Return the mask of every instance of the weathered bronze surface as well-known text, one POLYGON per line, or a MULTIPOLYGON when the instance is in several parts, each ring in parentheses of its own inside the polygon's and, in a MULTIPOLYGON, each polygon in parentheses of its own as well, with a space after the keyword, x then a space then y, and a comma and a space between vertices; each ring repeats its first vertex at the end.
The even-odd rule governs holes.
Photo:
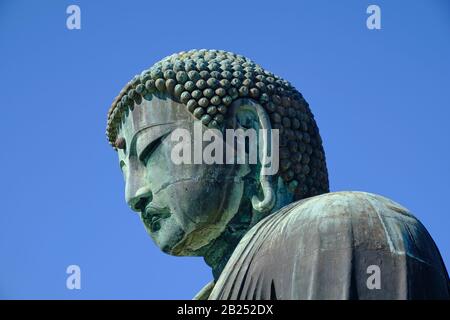
MULTIPOLYGON (((131 208, 139 214, 148 233, 164 252, 175 255, 203 256, 207 264, 211 266, 214 280, 203 288, 194 299, 399 299, 450 298, 449 278, 437 248, 423 225, 403 207, 381 196, 360 192, 329 192, 325 156, 316 122, 305 99, 291 84, 267 71, 245 57, 218 50, 192 50, 167 57, 129 82, 113 103, 108 116, 107 137, 118 154, 125 181, 125 197, 131 208), (180 128, 195 138, 195 127, 200 124, 202 129, 217 129, 219 133, 227 129, 258 130, 278 129, 280 133, 280 171, 272 176, 262 175, 262 164, 174 163, 172 153, 178 142, 171 140, 171 133, 180 128), (379 280, 371 278, 373 268, 379 268, 379 280)), ((258 139, 258 147, 267 148, 268 141, 258 139)), ((208 142, 200 140, 202 147, 208 146, 208 142)))

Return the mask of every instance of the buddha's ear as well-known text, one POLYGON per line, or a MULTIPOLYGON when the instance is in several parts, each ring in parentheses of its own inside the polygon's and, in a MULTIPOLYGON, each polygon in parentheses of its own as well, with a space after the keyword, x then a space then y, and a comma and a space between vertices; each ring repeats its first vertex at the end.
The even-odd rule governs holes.
POLYGON ((276 139, 271 135, 274 135, 268 113, 261 105, 250 99, 238 99, 232 103, 228 111, 228 127, 237 129, 243 127, 247 129, 251 128, 255 130, 258 138, 258 146, 259 174, 257 174, 262 192, 262 199, 255 195, 251 199, 253 209, 259 213, 269 213, 274 207, 276 203, 276 190, 275 186, 276 180, 267 167, 268 162, 268 150, 271 150, 270 161, 276 160, 276 172, 278 169, 278 130, 276 133, 276 139))

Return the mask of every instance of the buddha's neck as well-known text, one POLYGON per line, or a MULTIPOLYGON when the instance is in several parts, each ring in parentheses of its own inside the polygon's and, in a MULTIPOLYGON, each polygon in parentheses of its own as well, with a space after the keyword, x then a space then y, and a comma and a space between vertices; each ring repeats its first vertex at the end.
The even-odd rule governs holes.
POLYGON ((219 277, 236 247, 242 238, 252 226, 251 216, 252 208, 247 206, 241 207, 239 211, 226 227, 223 233, 209 246, 204 255, 205 262, 211 267, 214 279, 216 282, 219 277))

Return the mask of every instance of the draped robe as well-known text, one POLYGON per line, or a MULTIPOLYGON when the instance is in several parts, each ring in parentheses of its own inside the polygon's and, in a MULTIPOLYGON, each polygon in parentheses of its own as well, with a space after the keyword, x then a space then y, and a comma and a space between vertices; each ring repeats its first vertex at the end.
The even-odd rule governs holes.
POLYGON ((404 207, 386 198, 377 195, 361 192, 335 192, 301 200, 285 207, 257 223, 242 239, 234 251, 217 281, 207 285, 194 299, 254 299, 258 300, 273 299, 450 299, 449 277, 440 254, 433 240, 423 225, 404 207))

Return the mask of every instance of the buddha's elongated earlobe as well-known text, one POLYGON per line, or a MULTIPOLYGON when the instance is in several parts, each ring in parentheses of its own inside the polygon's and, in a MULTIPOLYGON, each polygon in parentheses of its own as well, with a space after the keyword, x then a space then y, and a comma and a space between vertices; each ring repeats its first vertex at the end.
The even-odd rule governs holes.
MULTIPOLYGON (((272 175, 267 175, 267 171, 265 167, 267 163, 268 153, 269 149, 273 151, 271 147, 272 141, 271 123, 267 113, 259 104, 254 103, 253 106, 257 114, 259 125, 259 142, 261 169, 259 176, 260 183, 263 196, 261 200, 256 196, 253 196, 251 200, 253 209, 258 212, 262 213, 266 213, 272 210, 276 202, 276 196, 272 181, 272 175), (263 130, 268 134, 262 134, 263 130)), ((278 150, 274 151, 278 153, 278 150)))
MULTIPOLYGON (((261 105, 249 99, 240 99, 231 104, 230 112, 233 116, 234 122, 239 118, 246 118, 246 115, 250 114, 257 124, 257 127, 259 139, 258 145, 261 167, 260 165, 259 179, 262 195, 261 199, 255 195, 251 198, 252 208, 259 213, 268 213, 273 209, 276 203, 276 195, 273 183, 272 175, 267 174, 267 168, 265 167, 268 162, 268 150, 274 152, 272 149, 272 129, 269 117, 267 113, 261 105), (263 134, 264 131, 267 134, 263 134)), ((278 153, 278 149, 274 151, 278 153)), ((278 154, 276 156, 278 160, 278 154)))
POLYGON ((276 202, 276 198, 275 191, 270 180, 270 176, 261 176, 260 181, 263 195, 263 199, 261 201, 257 196, 253 196, 251 200, 253 209, 260 213, 264 213, 268 212, 273 209, 276 202))

